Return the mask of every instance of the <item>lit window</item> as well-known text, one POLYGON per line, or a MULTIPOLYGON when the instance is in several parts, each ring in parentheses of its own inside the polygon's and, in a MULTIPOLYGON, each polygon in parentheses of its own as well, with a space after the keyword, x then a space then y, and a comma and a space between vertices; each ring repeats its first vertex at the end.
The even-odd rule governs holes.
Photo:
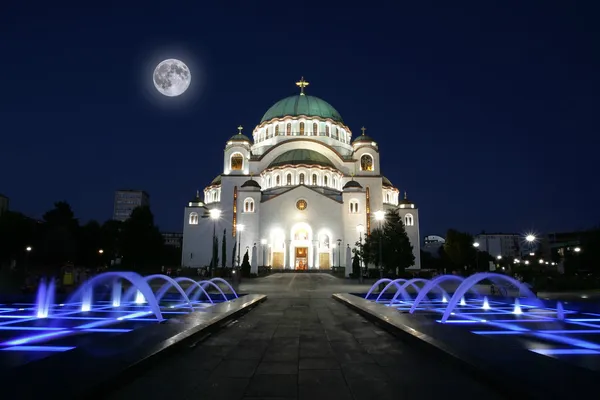
POLYGON ((305 177, 304 173, 301 173, 299 176, 299 184, 303 185, 305 181, 305 177))
POLYGON ((366 171, 373 171, 373 160, 372 156, 368 154, 364 154, 361 158, 360 164, 361 170, 366 171))
POLYGON ((350 212, 351 214, 355 214, 359 213, 359 204, 357 200, 351 200, 349 204, 350 208, 350 212))
POLYGON ((405 224, 407 226, 413 226, 414 224, 414 219, 412 214, 406 214, 404 218, 405 224))
POLYGON ((304 122, 300 122, 299 127, 300 131, 300 135, 303 136, 305 132, 305 126, 304 122))
POLYGON ((276 125, 275 128, 275 136, 278 136, 279 134, 279 125, 276 125))
POLYGON ((333 180, 333 188, 337 188, 337 179, 334 175, 333 180))
POLYGON ((254 200, 251 198, 246 198, 244 202, 244 212, 247 213, 253 213, 254 211, 254 200))
POLYGON ((267 185, 266 183, 267 188, 270 188, 271 186, 271 177, 267 177, 267 185))
POLYGON ((286 135, 289 136, 291 135, 291 123, 288 123, 286 127, 286 135))
POLYGON ((312 176, 312 185, 317 185, 317 176, 318 175, 314 174, 312 176))
POLYGON ((234 171, 241 170, 242 170, 243 166, 243 158, 242 154, 238 153, 236 153, 231 156, 230 163, 230 169, 234 171))
POLYGON ((292 176, 291 174, 287 174, 286 179, 286 185, 288 185, 288 186, 292 185, 292 176))
POLYGON ((279 174, 276 178, 276 186, 280 186, 280 177, 279 174))
POLYGON ((330 136, 329 127, 330 126, 326 126, 325 135, 326 136, 330 136))
POLYGON ((197 225, 198 223, 198 218, 199 218, 197 213, 195 212, 191 212, 189 216, 189 224, 193 225, 197 225))
POLYGON ((318 134, 318 125, 315 121, 315 123, 313 123, 313 136, 317 136, 318 134))
POLYGON ((328 176, 324 176, 323 186, 324 184, 324 186, 328 186, 328 176))

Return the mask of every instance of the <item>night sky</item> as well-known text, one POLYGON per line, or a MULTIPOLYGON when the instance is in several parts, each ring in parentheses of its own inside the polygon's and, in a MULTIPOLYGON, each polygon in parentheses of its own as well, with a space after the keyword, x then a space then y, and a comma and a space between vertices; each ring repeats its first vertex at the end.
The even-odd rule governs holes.
POLYGON ((592 1, 433 1, 312 2, 256 1, 101 2, 102 6, 79 2, 10 1, 0 7, 0 192, 11 198, 11 208, 39 218, 57 200, 68 200, 83 223, 90 219, 107 220, 112 214, 114 191, 119 188, 144 189, 150 193, 152 209, 162 230, 182 231, 184 204, 221 172, 224 144, 241 123, 248 136, 271 104, 298 91, 294 84, 303 75, 310 84, 306 92, 330 102, 341 114, 356 138, 362 125, 380 146, 383 173, 421 209, 421 234, 444 234, 449 227, 468 231, 545 232, 587 228, 600 223, 598 175, 600 60, 598 13, 592 1), (180 99, 158 98, 152 84, 151 71, 160 60, 173 57, 182 59, 192 70, 192 86, 180 99))

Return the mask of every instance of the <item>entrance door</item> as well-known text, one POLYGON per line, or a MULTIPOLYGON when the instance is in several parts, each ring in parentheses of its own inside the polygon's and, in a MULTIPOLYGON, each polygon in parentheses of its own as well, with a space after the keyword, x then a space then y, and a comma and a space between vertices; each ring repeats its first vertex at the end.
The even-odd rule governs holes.
POLYGON ((308 269, 308 263, 307 265, 308 255, 308 248, 306 247, 296 247, 295 250, 295 269, 301 270, 305 270, 308 269))

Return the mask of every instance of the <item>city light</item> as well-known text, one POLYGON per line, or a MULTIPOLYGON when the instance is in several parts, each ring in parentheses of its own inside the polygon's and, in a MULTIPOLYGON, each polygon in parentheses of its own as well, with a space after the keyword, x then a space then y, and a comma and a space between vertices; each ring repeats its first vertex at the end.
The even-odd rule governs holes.
POLYGON ((477 248, 481 245, 477 242, 474 242, 473 245, 476 249, 477 248))
POLYGON ((261 243, 262 245, 266 245, 267 243, 267 239, 261 239, 261 243))
POLYGON ((576 252, 580 252, 581 250, 581 248, 579 247, 575 247, 574 250, 576 252))
POLYGON ((499 254, 497 257, 498 260, 501 260, 502 258, 501 254, 500 256, 499 254))
POLYGON ((98 252, 99 254, 103 254, 104 252, 104 250, 103 249, 99 249, 98 252))
POLYGON ((236 227, 238 231, 243 232, 244 229, 244 225, 242 224, 237 224, 236 227))
POLYGON ((377 221, 383 221, 385 217, 385 212, 381 210, 380 211, 376 211, 374 214, 377 221))
POLYGON ((544 262, 543 258, 542 260, 541 258, 539 261, 540 264, 543 264, 544 262))
POLYGON ((28 246, 27 248, 26 246, 26 251, 29 252, 32 250, 32 247, 28 246))
POLYGON ((529 261, 527 260, 525 261, 524 262, 525 265, 529 265, 529 261))
POLYGON ((221 210, 217 209, 212 209, 209 211, 210 217, 211 219, 215 220, 220 218, 221 214, 221 210))
POLYGON ((536 237, 532 234, 527 234, 525 238, 526 241, 530 243, 534 242, 536 241, 536 237))

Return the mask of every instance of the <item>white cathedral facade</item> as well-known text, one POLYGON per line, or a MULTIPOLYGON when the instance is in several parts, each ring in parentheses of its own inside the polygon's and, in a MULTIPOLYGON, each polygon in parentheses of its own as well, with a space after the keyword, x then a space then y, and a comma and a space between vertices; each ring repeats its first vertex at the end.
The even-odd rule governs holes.
POLYGON ((329 269, 334 266, 345 266, 347 276, 351 271, 351 248, 381 222, 374 217, 389 209, 397 209, 404 222, 415 256, 415 265, 411 268, 420 268, 419 214, 415 204, 399 196, 399 190, 381 173, 379 147, 373 139, 365 134, 365 128, 355 140, 339 113, 326 101, 303 93, 308 83, 302 79, 298 84, 301 93, 280 100, 267 111, 252 133, 252 140, 243 134, 240 126, 239 132, 228 140, 225 147, 222 172, 204 190, 202 199, 200 193, 185 206, 182 255, 182 266, 195 268, 211 265, 214 233, 218 241, 218 266, 222 264, 222 241, 225 234, 226 242, 226 266, 238 265, 237 254, 241 259, 248 250, 253 272, 257 272, 258 266, 270 266, 275 269, 329 269), (235 245, 236 259, 232 260, 235 245))

